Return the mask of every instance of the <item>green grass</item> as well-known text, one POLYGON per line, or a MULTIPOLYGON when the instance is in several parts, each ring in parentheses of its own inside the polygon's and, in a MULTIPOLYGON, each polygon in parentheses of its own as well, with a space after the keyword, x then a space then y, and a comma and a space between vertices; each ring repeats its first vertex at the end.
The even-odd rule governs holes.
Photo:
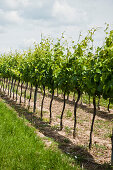
POLYGON ((59 124, 51 126, 52 129, 54 130, 59 129, 59 124))
POLYGON ((64 129, 67 135, 68 134, 72 134, 71 130, 73 129, 67 126, 64 128, 64 129))
POLYGON ((37 137, 35 133, 34 134, 35 129, 33 128, 28 127, 25 123, 26 120, 20 119, 17 117, 17 113, 11 108, 11 109, 7 107, 5 103, 2 102, 4 101, 0 101, 0 169, 5 170, 10 170, 15 169, 13 170, 19 169, 26 170, 52 170, 50 169, 59 170, 57 169, 63 170, 82 169, 75 162, 75 160, 66 155, 61 153, 59 150, 55 151, 53 149, 44 147, 44 145, 41 139, 37 137))
POLYGON ((66 117, 68 118, 72 117, 72 112, 68 109, 66 113, 66 117))

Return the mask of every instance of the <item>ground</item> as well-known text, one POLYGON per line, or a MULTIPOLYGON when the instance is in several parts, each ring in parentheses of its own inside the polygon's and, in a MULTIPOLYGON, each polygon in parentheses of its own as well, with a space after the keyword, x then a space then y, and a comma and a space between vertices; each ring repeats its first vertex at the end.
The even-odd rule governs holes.
MULTIPOLYGON (((113 112, 112 108, 109 113, 105 107, 100 107, 100 110, 97 110, 97 113, 95 121, 93 136, 93 143, 92 148, 90 151, 88 148, 90 129, 93 113, 93 105, 88 105, 84 103, 80 104, 79 102, 79 106, 77 112, 77 132, 76 137, 77 138, 73 139, 72 131, 73 133, 74 115, 73 117, 74 103, 71 96, 67 102, 66 100, 66 106, 63 119, 63 130, 61 131, 60 132, 59 127, 60 117, 63 105, 63 100, 62 95, 58 95, 60 96, 58 97, 55 96, 53 101, 52 108, 52 122, 50 126, 49 121, 49 106, 51 98, 51 95, 46 93, 46 96, 44 102, 43 117, 43 121, 40 120, 40 110, 42 98, 42 95, 40 90, 38 91, 37 102, 37 109, 36 113, 32 114, 33 105, 33 101, 31 101, 31 106, 29 111, 27 110, 28 100, 26 100, 26 104, 24 104, 24 100, 22 97, 22 103, 20 106, 19 101, 19 94, 17 103, 2 93, 1 95, 7 102, 9 104, 15 108, 19 114, 19 116, 25 115, 24 116, 32 123, 28 123, 29 126, 35 126, 37 130, 36 131, 37 135, 38 135, 45 141, 45 145, 48 147, 54 143, 53 146, 60 148, 62 151, 72 156, 79 161, 81 161, 82 166, 88 169, 105 169, 103 166, 110 163, 111 155, 111 141, 110 137, 112 126, 113 112)), ((29 95, 29 89, 26 94, 29 95)), ((6 93, 7 95, 7 90, 6 93)))

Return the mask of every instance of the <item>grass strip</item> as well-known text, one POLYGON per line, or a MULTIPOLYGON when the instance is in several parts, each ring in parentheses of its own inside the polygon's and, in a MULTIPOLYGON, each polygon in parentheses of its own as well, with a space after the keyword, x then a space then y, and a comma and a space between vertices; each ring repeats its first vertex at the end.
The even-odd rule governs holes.
POLYGON ((59 170, 73 170, 71 169, 77 170, 81 169, 80 166, 75 163, 75 160, 64 154, 59 151, 54 151, 50 148, 45 148, 44 145, 43 141, 34 133, 35 129, 27 126, 24 119, 20 119, 17 117, 17 113, 12 109, 8 108, 4 102, 0 100, 0 169, 5 170, 3 169, 13 170, 11 169, 18 170, 16 169, 29 170, 52 170, 50 169, 59 170))

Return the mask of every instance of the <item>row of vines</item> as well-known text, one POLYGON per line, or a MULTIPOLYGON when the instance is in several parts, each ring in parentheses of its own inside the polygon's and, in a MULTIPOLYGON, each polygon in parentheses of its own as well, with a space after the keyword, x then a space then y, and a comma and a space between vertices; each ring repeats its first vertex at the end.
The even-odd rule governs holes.
POLYGON ((92 135, 96 113, 96 99, 101 97, 112 102, 113 98, 113 30, 108 33, 106 28, 106 35, 105 40, 102 47, 98 47, 94 50, 93 43, 93 37, 97 29, 91 29, 85 38, 81 38, 81 33, 77 43, 72 41, 71 46, 65 40, 62 33, 62 37, 56 40, 49 38, 42 39, 40 43, 34 45, 34 49, 30 49, 22 53, 16 52, 15 53, 11 52, 0 56, 0 74, 1 86, 4 92, 4 85, 6 84, 7 91, 10 98, 13 94, 13 100, 15 91, 17 102, 18 87, 21 86, 20 102, 21 104, 22 90, 23 84, 26 84, 25 88, 24 99, 25 102, 26 98, 26 91, 29 83, 30 87, 30 91, 29 104, 28 109, 30 106, 30 102, 32 93, 34 90, 34 103, 33 112, 37 111, 36 110, 37 92, 39 87, 41 90, 43 95, 41 109, 41 119, 43 119, 43 105, 45 97, 46 92, 47 88, 51 94, 50 109, 50 124, 52 120, 52 104, 54 97, 55 90, 62 90, 64 102, 60 120, 60 128, 62 131, 63 125, 63 114, 65 109, 66 101, 66 95, 77 93, 78 96, 76 100, 74 100, 74 123, 73 136, 75 139, 76 133, 76 128, 77 118, 76 118, 78 103, 82 94, 87 93, 88 95, 93 97, 93 103, 94 109, 92 122, 91 126, 90 135, 89 148, 91 148, 92 142, 92 135), (17 84, 17 88, 15 90, 15 84, 17 84))

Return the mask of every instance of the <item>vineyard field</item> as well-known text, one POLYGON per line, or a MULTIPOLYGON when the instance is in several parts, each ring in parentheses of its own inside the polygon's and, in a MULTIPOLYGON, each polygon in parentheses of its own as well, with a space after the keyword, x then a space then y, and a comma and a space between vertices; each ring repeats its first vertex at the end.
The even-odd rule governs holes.
POLYGON ((1 95, 6 96, 7 100, 12 102, 15 106, 19 106, 23 108, 21 115, 26 117, 28 115, 32 124, 38 128, 45 136, 53 138, 56 142, 63 143, 58 147, 64 148, 64 152, 77 158, 77 160, 82 159, 88 161, 82 166, 85 166, 89 160, 93 163, 102 168, 104 164, 109 164, 108 166, 113 165, 113 98, 113 30, 109 30, 109 26, 107 23, 105 30, 105 39, 101 47, 94 47, 94 37, 98 29, 93 28, 86 33, 88 34, 84 37, 80 34, 77 42, 73 41, 70 43, 66 40, 63 35, 55 40, 50 37, 46 38, 42 37, 40 43, 34 44, 34 48, 26 51, 20 52, 17 51, 13 52, 12 51, 7 54, 2 54, 0 57, 0 85, 1 95), (62 142, 63 138, 65 142, 62 142), (61 141, 59 141, 60 137, 61 141))

